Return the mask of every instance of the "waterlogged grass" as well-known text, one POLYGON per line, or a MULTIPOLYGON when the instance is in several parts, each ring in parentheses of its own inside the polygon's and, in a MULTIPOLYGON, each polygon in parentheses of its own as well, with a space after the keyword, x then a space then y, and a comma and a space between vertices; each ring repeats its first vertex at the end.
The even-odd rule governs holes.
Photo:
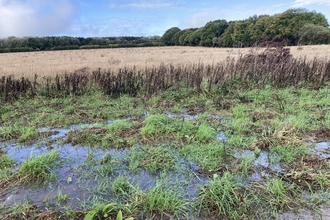
POLYGON ((6 155, 6 151, 5 153, 1 148, 0 151, 0 168, 1 166, 0 173, 0 179, 3 178, 7 178, 11 173, 11 168, 14 164, 15 161, 6 155))
POLYGON ((183 199, 182 200, 182 196, 180 192, 175 190, 175 188, 171 187, 166 181, 162 180, 157 183, 155 187, 146 192, 141 191, 137 191, 132 197, 132 208, 141 213, 141 216, 147 217, 148 216, 154 216, 152 215, 162 216, 162 218, 169 218, 170 216, 177 217, 186 215, 188 208, 189 202, 183 199))
MULTIPOLYGON (((134 97, 124 96, 113 98, 92 90, 86 95, 44 99, 37 96, 33 99, 22 99, 0 106, 0 142, 8 141, 27 145, 37 140, 47 139, 50 134, 39 130, 45 128, 68 128, 68 133, 56 143, 74 145, 78 149, 83 146, 89 146, 92 150, 86 156, 84 163, 72 168, 76 176, 69 181, 66 176, 64 182, 76 183, 79 189, 84 189, 88 194, 79 206, 85 208, 84 215, 93 208, 93 204, 107 204, 116 203, 116 207, 110 217, 115 217, 121 210, 124 216, 132 216, 136 218, 161 218, 165 219, 194 217, 228 219, 260 219, 277 218, 279 214, 304 208, 316 209, 320 204, 327 205, 330 197, 326 195, 330 188, 329 161, 314 154, 310 142, 330 141, 330 101, 329 88, 312 89, 295 87, 279 88, 268 86, 261 88, 251 83, 250 88, 245 87, 234 80, 230 86, 208 90, 204 88, 200 93, 195 89, 170 90, 151 97, 134 97), (141 190, 137 184, 133 184, 130 175, 140 175, 140 171, 147 173, 154 182, 147 189, 141 190), (110 153, 97 157, 95 151, 97 146, 105 150, 118 149, 127 150, 125 154, 118 157, 110 153), (186 187, 200 179, 202 183, 193 187, 199 187, 197 195, 186 195, 186 187), (182 175, 176 180, 163 178, 163 175, 177 175, 182 175), (268 155, 263 165, 255 163, 264 155, 268 155), (306 198, 306 194, 324 196, 311 199, 306 198), (196 179, 183 178, 185 172, 196 179), (280 168, 273 170, 272 165, 280 168)), ((55 180, 56 174, 53 168, 61 163, 58 151, 52 151, 37 157, 32 157, 17 165, 4 151, 0 151, 0 185, 7 189, 14 186, 21 180, 32 183, 55 180), (12 185, 1 184, 14 177, 12 185)), ((28 206, 21 205, 17 212, 11 209, 1 210, 5 213, 30 213, 33 217, 41 212, 28 206), (24 208, 30 207, 30 212, 24 208)), ((71 200, 70 194, 63 194, 60 188, 55 188, 58 192, 56 203, 63 204, 71 200)), ((74 216, 78 208, 54 216, 74 216)), ((49 140, 46 144, 51 150, 53 141, 49 140)))
POLYGON ((58 164, 60 158, 59 157, 59 152, 57 151, 53 151, 36 157, 32 157, 23 162, 21 166, 20 166, 18 170, 18 174, 27 179, 27 181, 31 180, 35 180, 40 182, 43 181, 52 180, 56 179, 56 174, 52 172, 52 167, 57 164, 58 164))
POLYGON ((240 189, 241 185, 237 176, 228 172, 225 172, 222 177, 221 177, 216 174, 214 175, 212 180, 209 181, 209 183, 201 188, 197 198, 195 199, 194 206, 199 214, 205 210, 210 215, 223 216, 230 219, 238 219, 242 218, 245 214, 249 212, 249 207, 246 203, 252 203, 252 201, 244 201, 241 197, 240 189))
POLYGON ((214 139, 216 134, 216 130, 206 122, 197 123, 193 123, 183 117, 178 119, 176 118, 170 118, 165 115, 161 114, 157 114, 155 115, 151 115, 147 117, 145 121, 145 125, 141 129, 141 135, 159 135, 163 134, 167 135, 171 135, 176 138, 190 142, 194 141, 199 142, 205 143, 212 139, 214 139))
POLYGON ((230 154, 232 153, 231 149, 227 149, 225 145, 223 143, 215 142, 211 142, 213 143, 205 144, 190 144, 185 146, 181 149, 180 150, 180 154, 185 157, 187 158, 191 158, 195 161, 194 162, 201 166, 202 169, 206 171, 210 171, 215 170, 220 167, 222 166, 223 162, 229 158, 230 158, 230 154))
POLYGON ((131 185, 131 184, 126 177, 122 176, 118 176, 114 181, 112 184, 111 189, 111 191, 120 197, 128 196, 133 194, 136 190, 134 186, 131 185))
POLYGON ((142 168, 154 174, 158 172, 159 171, 164 171, 173 170, 175 162, 173 154, 167 147, 163 146, 156 147, 152 146, 142 146, 144 147, 140 147, 133 149, 133 151, 128 157, 129 169, 134 172, 135 172, 142 168))

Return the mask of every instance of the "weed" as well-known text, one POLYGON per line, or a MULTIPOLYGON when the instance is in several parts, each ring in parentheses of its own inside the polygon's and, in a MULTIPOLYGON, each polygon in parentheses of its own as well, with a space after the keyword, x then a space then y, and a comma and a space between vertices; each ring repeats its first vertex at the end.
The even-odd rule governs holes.
POLYGON ((59 203, 64 202, 65 202, 69 199, 68 195, 63 195, 61 190, 59 188, 58 191, 57 198, 59 203))
MULTIPOLYGON (((107 204, 98 204, 94 205, 93 209, 91 210, 85 215, 84 220, 92 220, 96 217, 101 220, 106 219, 111 216, 116 216, 116 219, 119 220, 123 220, 123 218, 123 215, 121 210, 120 209, 119 211, 116 203, 111 203, 107 204)), ((132 217, 128 217, 124 219, 125 220, 133 220, 133 218, 132 217)))
POLYGON ((52 151, 52 152, 35 157, 33 157, 23 162, 18 171, 18 173, 26 179, 34 179, 38 181, 48 180, 48 179, 52 180, 56 178, 55 174, 51 172, 51 168, 52 164, 54 164, 58 163, 59 159, 59 152, 57 151, 52 151))
POLYGON ((266 205, 268 210, 275 215, 285 210, 289 210, 293 209, 298 206, 303 205, 304 201, 300 199, 300 189, 293 184, 289 184, 285 183, 282 179, 272 179, 268 178, 264 186, 258 186, 263 189, 259 196, 261 200, 266 205))
POLYGON ((134 149, 134 151, 129 155, 128 159, 129 165, 129 169, 133 171, 137 171, 139 168, 143 168, 153 173, 160 171, 172 170, 174 165, 174 159, 170 151, 166 148, 161 146, 157 147, 147 146, 142 146, 144 147, 134 149))
POLYGON ((241 219, 244 213, 248 213, 247 206, 243 204, 243 201, 241 197, 241 189, 240 185, 237 181, 237 176, 226 171, 221 177, 215 174, 213 179, 209 181, 209 183, 201 188, 198 195, 193 205, 199 215, 202 211, 206 211, 210 214, 221 216, 231 219, 241 219))
POLYGON ((115 121, 108 125, 107 128, 109 131, 114 133, 118 132, 132 128, 133 124, 129 122, 124 120, 119 120, 121 121, 115 121))
POLYGON ((33 137, 37 136, 36 128, 34 127, 23 127, 22 129, 22 133, 20 137, 18 138, 18 142, 24 142, 28 140, 29 139, 33 138, 33 137))
POLYGON ((183 216, 186 214, 188 206, 188 202, 180 198, 180 194, 176 190, 163 180, 157 182, 155 187, 146 192, 138 191, 132 196, 132 206, 144 214, 148 214, 153 213, 159 214, 162 216, 170 214, 174 216, 183 216))
POLYGON ((121 196, 130 195, 136 191, 134 187, 130 184, 124 176, 118 176, 114 182, 112 183, 111 190, 113 192, 117 195, 121 196))
POLYGON ((109 177, 113 175, 114 171, 114 169, 109 165, 101 165, 103 166, 99 166, 97 170, 97 173, 102 177, 109 177))
POLYGON ((186 157, 187 158, 192 158, 196 163, 201 165, 203 170, 212 171, 212 170, 216 170, 222 163, 226 158, 226 156, 230 154, 230 150, 226 151, 226 149, 223 143, 212 142, 208 144, 190 144, 185 146, 181 149, 180 150, 180 154, 186 157))

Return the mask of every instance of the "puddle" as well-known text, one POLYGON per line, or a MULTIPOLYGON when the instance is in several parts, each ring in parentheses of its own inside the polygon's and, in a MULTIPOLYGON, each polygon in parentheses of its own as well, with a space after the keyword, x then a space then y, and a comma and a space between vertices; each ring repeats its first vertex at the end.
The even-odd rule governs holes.
MULTIPOLYGON (((187 119, 191 121, 198 119, 198 114, 188 114, 186 110, 182 111, 181 113, 177 113, 167 112, 166 115, 168 118, 183 118, 187 119)), ((214 119, 217 119, 222 120, 222 117, 218 115, 214 114, 211 114, 210 117, 214 119)))
MULTIPOLYGON (((15 143, 0 143, 1 148, 3 148, 9 157, 16 161, 14 169, 18 169, 19 165, 29 158, 41 155, 54 150, 59 152, 64 165, 53 169, 57 176, 58 181, 49 183, 45 186, 37 188, 39 186, 31 186, 17 187, 10 191, 6 191, 0 194, 0 206, 11 206, 18 202, 28 199, 43 209, 48 206, 59 205, 58 196, 59 191, 63 195, 67 195, 70 199, 64 203, 72 209, 79 209, 82 203, 86 202, 91 198, 108 201, 112 200, 116 201, 117 197, 110 191, 111 183, 119 176, 125 176, 132 185, 136 185, 140 190, 146 190, 156 185, 157 181, 161 180, 162 173, 153 175, 141 168, 138 172, 130 172, 127 167, 126 157, 130 154, 130 150, 124 149, 109 149, 105 150, 84 146, 65 144, 58 144, 58 142, 49 142, 52 140, 65 140, 69 132, 73 130, 78 130, 96 127, 104 127, 105 124, 98 123, 86 124, 73 125, 68 128, 56 128, 52 129, 46 128, 42 128, 37 131, 42 132, 48 132, 50 135, 46 138, 37 141, 31 145, 26 145, 15 143), (105 177, 100 177, 97 173, 99 167, 103 166, 100 162, 105 155, 109 155, 117 162, 109 164, 113 169, 113 174, 105 177), (101 193, 95 189, 102 183, 106 182, 105 193, 101 193), (91 156, 97 161, 96 165, 86 165, 91 156), (84 168, 86 170, 84 175, 84 168)), ((203 185, 207 183, 208 179, 200 177, 195 173, 200 167, 182 158, 175 158, 177 170, 165 173, 166 180, 176 188, 178 183, 180 188, 187 198, 195 197, 198 190, 203 185)), ((141 148, 142 144, 138 142, 134 145, 141 148)), ((115 122, 109 120, 108 123, 115 122)))
MULTIPOLYGON (((276 172, 280 172, 284 171, 284 167, 283 169, 279 163, 277 163, 273 164, 269 163, 270 159, 270 157, 276 158, 278 156, 275 154, 269 155, 269 153, 264 151, 261 151, 258 157, 254 159, 253 164, 257 167, 269 168, 271 170, 276 172)), ((251 158, 256 156, 255 155, 254 151, 248 150, 244 150, 242 153, 238 152, 234 154, 235 159, 236 158, 251 157, 251 158)))
POLYGON ((228 139, 226 135, 222 132, 221 132, 217 134, 216 137, 219 141, 227 141, 228 139))
POLYGON ((190 120, 196 120, 198 117, 198 115, 190 115, 185 111, 181 112, 183 113, 175 113, 167 112, 166 115, 168 118, 175 118, 182 119, 182 118, 190 120))
POLYGON ((315 144, 315 147, 311 148, 312 153, 313 153, 317 155, 322 158, 328 158, 326 159, 330 158, 330 146, 328 142, 320 142, 315 144))

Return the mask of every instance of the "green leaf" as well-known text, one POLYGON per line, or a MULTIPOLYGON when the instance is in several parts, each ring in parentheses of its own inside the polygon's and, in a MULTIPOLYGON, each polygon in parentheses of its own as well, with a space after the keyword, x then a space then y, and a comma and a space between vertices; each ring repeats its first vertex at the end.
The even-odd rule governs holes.
POLYGON ((122 220, 123 219, 122 212, 120 209, 117 215, 116 220, 122 220))
POLYGON ((97 213, 98 213, 97 210, 94 209, 90 211, 85 215, 84 220, 92 220, 97 213))
POLYGON ((104 215, 110 213, 114 208, 117 204, 115 203, 110 203, 105 206, 104 207, 102 212, 104 215))
POLYGON ((104 208, 105 208, 105 204, 97 204, 93 206, 94 211, 95 210, 99 213, 101 213, 104 208))

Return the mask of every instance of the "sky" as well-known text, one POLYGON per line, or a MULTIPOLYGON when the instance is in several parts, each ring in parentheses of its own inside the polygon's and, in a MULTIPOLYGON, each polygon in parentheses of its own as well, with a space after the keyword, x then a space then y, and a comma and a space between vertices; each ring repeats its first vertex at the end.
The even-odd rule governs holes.
POLYGON ((21 37, 26 36, 59 36, 90 37, 129 36, 162 36, 166 30, 172 27, 179 27, 180 29, 202 27, 208 22, 213 20, 222 19, 229 21, 245 19, 251 16, 264 14, 273 15, 277 13, 281 13, 291 8, 304 8, 310 11, 315 11, 326 16, 329 23, 330 21, 330 0, 242 0, 212 0, 102 0, 0 0, 0 38, 5 38, 11 36, 21 37))

